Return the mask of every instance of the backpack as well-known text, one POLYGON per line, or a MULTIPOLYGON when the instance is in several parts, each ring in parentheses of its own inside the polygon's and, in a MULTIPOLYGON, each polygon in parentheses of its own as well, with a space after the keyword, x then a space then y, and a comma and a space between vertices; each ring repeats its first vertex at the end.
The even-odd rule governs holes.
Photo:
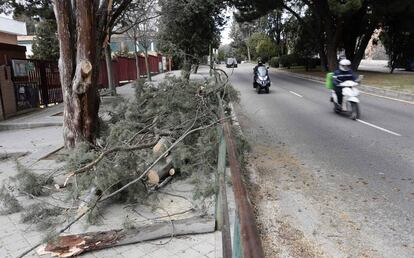
POLYGON ((327 73, 326 77, 326 81, 325 85, 327 89, 331 89, 331 91, 334 87, 333 78, 334 73, 330 72, 331 73, 327 73))

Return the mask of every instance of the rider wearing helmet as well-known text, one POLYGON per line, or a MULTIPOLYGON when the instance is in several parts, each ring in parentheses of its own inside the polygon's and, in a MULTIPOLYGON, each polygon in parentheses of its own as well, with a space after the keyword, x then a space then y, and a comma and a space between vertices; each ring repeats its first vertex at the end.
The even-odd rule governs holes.
POLYGON ((264 65, 261 59, 259 57, 258 62, 258 63, 254 68, 254 82, 256 81, 257 77, 257 71, 260 66, 264 66, 264 65))
POLYGON ((339 63, 339 69, 337 69, 334 73, 334 77, 335 79, 333 81, 334 85, 334 89, 338 98, 338 104, 342 106, 342 101, 343 97, 342 92, 342 87, 338 86, 341 83, 348 80, 352 80, 355 81, 356 77, 353 73, 351 69, 351 63, 352 62, 347 59, 342 59, 339 63))

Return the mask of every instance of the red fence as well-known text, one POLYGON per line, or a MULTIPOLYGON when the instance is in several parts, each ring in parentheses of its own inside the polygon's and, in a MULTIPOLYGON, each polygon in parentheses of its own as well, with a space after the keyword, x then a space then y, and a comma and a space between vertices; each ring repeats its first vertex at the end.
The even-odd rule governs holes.
MULTIPOLYGON (((137 79, 137 75, 136 62, 135 58, 117 57, 116 59, 112 60, 112 64, 114 80, 116 85, 119 85, 119 82, 131 81, 137 79)), ((150 71, 153 75, 161 72, 159 67, 162 62, 162 55, 155 56, 149 55, 148 59, 150 71)), ((106 63, 103 61, 100 67, 100 73, 99 77, 98 82, 101 88, 107 88, 108 86, 106 63)), ((139 55, 138 60, 140 77, 145 77, 147 73, 145 62, 145 58, 139 55)))
MULTIPOLYGON (((50 104, 63 102, 62 92, 60 82, 58 64, 52 61, 44 61, 29 59, 12 59, 10 62, 12 69, 12 78, 16 100, 17 110, 20 110, 42 106, 47 106, 50 104)), ((122 82, 137 80, 138 79, 135 58, 118 57, 112 61, 113 73, 115 84, 118 85, 122 82)), ((155 56, 149 55, 149 67, 152 74, 160 73, 160 67, 162 63, 162 55, 155 56)), ((100 65, 100 71, 98 79, 98 84, 100 88, 108 88, 107 71, 105 61, 102 61, 100 65)), ((140 77, 146 76, 147 72, 145 62, 145 58, 140 56, 138 60, 140 77)))

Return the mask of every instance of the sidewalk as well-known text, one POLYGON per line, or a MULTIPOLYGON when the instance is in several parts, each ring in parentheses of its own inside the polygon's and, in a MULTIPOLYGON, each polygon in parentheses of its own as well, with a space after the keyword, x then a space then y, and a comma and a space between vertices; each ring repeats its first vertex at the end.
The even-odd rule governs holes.
MULTIPOLYGON (((10 177, 15 175, 16 171, 14 158, 18 158, 21 163, 36 173, 44 174, 64 165, 56 160, 45 158, 48 154, 60 149, 63 145, 62 132, 62 119, 63 105, 61 104, 41 111, 21 116, 0 123, 0 188, 10 177)), ((215 231, 214 233, 176 237, 120 247, 106 249, 85 254, 81 257, 114 257, 127 258, 146 257, 151 258, 222 257, 221 232, 215 231)), ((150 223, 154 218, 167 215, 165 209, 170 213, 178 213, 182 210, 188 209, 190 204, 181 198, 169 196, 160 201, 159 208, 152 210, 145 206, 137 206, 138 213, 131 209, 127 209, 120 205, 114 205, 103 207, 104 211, 100 225, 87 226, 86 231, 106 230, 122 228, 126 218, 132 219, 140 225, 150 223)), ((45 232, 40 232, 32 225, 20 223, 21 213, 6 215, 0 215, 0 258, 15 257, 41 240, 45 236, 45 232)), ((181 195, 191 200, 194 189, 191 184, 184 180, 169 184, 162 190, 181 195)), ((126 99, 132 99, 134 95, 134 89, 132 83, 117 88, 118 94, 126 99)), ((181 71, 174 71, 169 73, 153 76, 153 83, 156 84, 164 80, 166 76, 179 76, 181 71)), ((85 231, 85 223, 80 223, 71 227, 66 233, 71 234, 85 231)), ((208 68, 200 67, 200 74, 192 75, 190 79, 203 79, 208 73, 208 68)), ((214 197, 206 200, 208 214, 214 215, 214 197)), ((33 201, 27 199, 23 196, 19 196, 18 199, 24 207, 33 201)), ((192 213, 174 216, 174 220, 196 215, 192 213)), ((49 255, 39 256, 32 251, 27 257, 50 257, 49 255)), ((104 101, 102 105, 109 105, 114 97, 102 97, 110 100, 104 101)), ((230 200, 233 191, 229 187, 228 191, 230 200)))

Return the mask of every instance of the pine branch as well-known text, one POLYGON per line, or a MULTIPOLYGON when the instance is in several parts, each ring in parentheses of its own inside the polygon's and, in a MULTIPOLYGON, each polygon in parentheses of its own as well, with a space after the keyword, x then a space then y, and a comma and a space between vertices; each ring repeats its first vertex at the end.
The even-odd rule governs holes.
MULTIPOLYGON (((52 239, 64 232, 83 217, 90 211, 95 208, 98 202, 95 202, 93 205, 80 214, 63 228, 60 230, 54 233, 45 240, 43 240, 34 245, 24 252, 18 256, 17 257, 17 258, 21 258, 27 255, 28 254, 36 248, 43 244, 43 243, 52 239)), ((99 199, 101 197, 98 197, 98 201, 99 199)))
MULTIPOLYGON (((194 126, 194 124, 179 138, 163 153, 138 177, 117 190, 109 194, 102 197, 98 202, 102 202, 118 194, 123 191, 127 188, 139 181, 147 175, 149 171, 173 149, 179 143, 183 140, 188 136, 196 132, 207 129, 218 124, 222 121, 226 119, 231 118, 231 116, 220 119, 208 125, 199 127, 194 129, 190 129, 194 126)), ((106 189, 104 192, 107 191, 106 189)))
POLYGON ((112 153, 117 152, 123 152, 134 151, 153 147, 158 141, 161 137, 157 135, 154 141, 153 141, 149 143, 139 145, 130 147, 126 147, 120 146, 107 150, 101 153, 95 160, 84 166, 70 173, 68 177, 67 177, 65 181, 64 186, 66 186, 68 181, 71 177, 85 172, 90 170, 91 169, 96 165, 106 156, 112 153))

